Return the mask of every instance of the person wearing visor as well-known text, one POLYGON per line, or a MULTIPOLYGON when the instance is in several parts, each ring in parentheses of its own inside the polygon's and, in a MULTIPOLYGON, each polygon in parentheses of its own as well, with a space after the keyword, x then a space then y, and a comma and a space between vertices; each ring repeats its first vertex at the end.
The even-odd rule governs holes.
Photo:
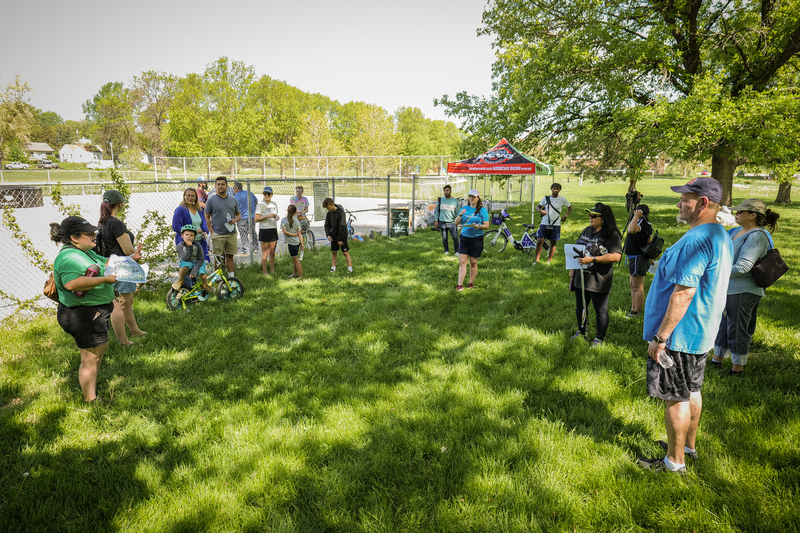
MULTIPOLYGON (((99 238, 102 242, 100 247, 103 256, 108 257, 112 255, 123 256, 129 256, 137 262, 141 257, 142 243, 134 247, 135 236, 117 216, 126 208, 126 199, 118 190, 107 190, 104 194, 98 226, 100 227, 99 238)), ((138 325, 133 310, 133 298, 138 286, 134 283, 123 281, 117 281, 114 287, 119 294, 114 303, 114 309, 111 316, 111 324, 119 344, 123 346, 131 346, 135 343, 129 339, 126 328, 130 331, 130 337, 142 337, 147 333, 141 330, 138 325)))
POLYGON ((261 262, 262 270, 262 274, 266 276, 275 274, 275 254, 278 238, 278 224, 279 220, 278 205, 272 200, 273 194, 273 189, 269 186, 263 187, 263 200, 256 205, 254 221, 259 224, 259 239, 262 252, 261 262))
POLYGON ((575 291, 576 303, 576 313, 578 324, 578 331, 571 339, 585 338, 587 331, 587 315, 586 310, 590 301, 594 307, 596 318, 596 330, 592 347, 599 345, 604 341, 609 324, 608 303, 613 281, 613 264, 621 258, 622 250, 621 237, 612 208, 602 203, 596 203, 593 208, 584 210, 589 214, 590 225, 583 230, 576 243, 585 245, 584 257, 578 257, 578 262, 589 267, 581 270, 570 270, 570 289, 575 291), (583 276, 583 281, 575 276, 583 276))
POLYGON ((478 189, 473 189, 468 192, 468 205, 461 210, 455 220, 456 226, 462 228, 458 246, 459 260, 458 280, 456 290, 463 291, 467 268, 467 263, 469 260, 470 274, 468 288, 474 288, 474 284, 477 274, 477 264, 483 250, 483 240, 484 232, 489 226, 489 217, 487 209, 483 206, 478 189))
POLYGON ((108 321, 114 306, 116 276, 104 276, 107 260, 95 252, 98 228, 79 216, 69 216, 60 223, 50 223, 50 237, 53 242, 63 245, 54 263, 53 274, 59 301, 57 313, 57 321, 64 331, 73 337, 80 351, 81 360, 78 375, 84 402, 103 402, 96 390, 97 376, 108 345, 108 321))
POLYGON ((714 343, 724 309, 733 256, 731 240, 717 218, 722 195, 722 185, 713 178, 695 178, 681 186, 671 187, 672 191, 680 194, 679 218, 689 224, 689 229, 677 242, 665 250, 660 259, 645 305, 643 339, 649 343, 646 374, 648 395, 665 401, 665 421, 667 440, 655 442, 667 453, 663 458, 639 458, 637 462, 641 467, 660 472, 686 473, 685 457, 697 459, 696 437, 702 406, 701 392, 707 355, 714 343))
POLYGON ((774 245, 770 234, 776 230, 779 214, 767 208, 765 203, 759 199, 748 199, 732 209, 736 214, 736 222, 741 226, 732 228, 728 232, 732 240, 734 260, 727 291, 725 308, 714 344, 714 356, 710 362, 716 369, 721 369, 724 358, 729 355, 733 364, 731 369, 724 377, 741 376, 747 362, 750 343, 756 327, 757 310, 760 301, 765 295, 764 288, 757 286, 750 272, 753 267, 774 245), (765 228, 769 226, 769 233, 765 228))

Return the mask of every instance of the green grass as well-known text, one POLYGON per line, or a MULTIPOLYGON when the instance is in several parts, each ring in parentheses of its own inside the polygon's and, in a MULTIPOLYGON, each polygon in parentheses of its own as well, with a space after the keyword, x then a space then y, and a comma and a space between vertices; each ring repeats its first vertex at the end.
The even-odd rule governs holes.
MULTIPOLYGON (((554 266, 530 268, 530 257, 512 249, 480 261, 476 290, 456 294, 456 259, 443 259, 439 234, 427 231, 403 238, 352 244, 355 274, 329 274, 329 251, 306 254, 304 282, 262 278, 254 267, 236 272, 247 288, 244 299, 228 304, 213 299, 186 312, 169 312, 163 300, 166 290, 136 296, 136 315, 148 335, 133 348, 123 349, 112 341, 99 377, 101 394, 115 398, 109 407, 85 409, 77 383, 78 352, 50 315, 7 326, 2 334, 0 393, 0 530, 5 531, 682 531, 797 531, 800 523, 800 377, 798 208, 781 206, 781 228, 774 238, 793 270, 769 291, 759 309, 759 324, 744 380, 725 380, 708 370, 698 445, 700 456, 685 479, 642 471, 634 465, 635 456, 659 453, 652 441, 664 437, 662 404, 646 396, 641 322, 623 320, 629 304, 628 275, 617 269, 610 305, 611 323, 606 344, 598 350, 568 339, 575 329, 574 305, 560 251, 554 266)), ((572 182, 563 189, 576 208, 562 235, 573 239, 587 223, 582 210, 597 201, 621 203, 625 185, 578 186, 572 182)), ((670 244, 687 228, 676 223, 672 182, 658 180, 640 187, 653 211, 653 222, 670 244)), ((515 224, 529 221, 529 205, 514 209, 515 224)), ((282 258, 278 270, 287 277, 292 267, 282 258)))

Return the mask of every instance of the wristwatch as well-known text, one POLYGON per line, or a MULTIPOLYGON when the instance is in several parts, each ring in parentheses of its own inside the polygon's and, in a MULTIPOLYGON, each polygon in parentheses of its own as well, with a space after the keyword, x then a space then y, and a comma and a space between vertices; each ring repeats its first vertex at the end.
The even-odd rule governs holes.
POLYGON ((667 340, 665 339, 660 338, 656 333, 653 338, 653 341, 658 343, 659 344, 665 344, 667 340))
POLYGON ((596 257, 592 257, 592 263, 597 263, 597 259, 596 257))

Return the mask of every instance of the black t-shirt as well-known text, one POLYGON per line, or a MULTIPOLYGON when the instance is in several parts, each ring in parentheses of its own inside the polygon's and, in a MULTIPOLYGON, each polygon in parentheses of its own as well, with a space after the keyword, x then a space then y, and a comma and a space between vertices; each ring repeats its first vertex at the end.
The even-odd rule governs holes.
POLYGON ((134 234, 128 230, 125 224, 115 217, 109 217, 101 227, 101 232, 104 245, 103 250, 105 257, 109 257, 114 254, 118 256, 123 256, 127 255, 123 251, 117 240, 117 238, 127 233, 130 237, 132 246, 134 242, 134 234))
POLYGON ((651 224, 644 218, 640 218, 637 223, 640 229, 640 231, 636 233, 627 235, 625 245, 625 255, 630 256, 641 255, 643 246, 644 246, 648 243, 653 232, 651 224))
MULTIPOLYGON (((598 257, 605 254, 622 253, 621 235, 615 231, 611 232, 603 229, 593 234, 593 228, 589 226, 583 230, 576 244, 583 244, 587 246, 587 255, 598 257)), ((613 263, 595 263, 583 272, 584 276, 585 290, 608 295, 611 291, 613 278, 613 263)), ((574 286, 579 287, 580 279, 574 286)))

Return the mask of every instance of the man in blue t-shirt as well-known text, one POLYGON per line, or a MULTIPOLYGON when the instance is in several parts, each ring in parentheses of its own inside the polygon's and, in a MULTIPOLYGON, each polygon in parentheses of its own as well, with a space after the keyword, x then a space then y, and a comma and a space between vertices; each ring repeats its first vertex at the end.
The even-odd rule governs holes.
POLYGON ((639 459, 637 464, 652 470, 685 473, 685 456, 695 459, 697 455, 695 440, 702 407, 701 391, 707 354, 712 347, 722 316, 732 264, 732 244, 724 228, 715 220, 722 197, 722 186, 714 178, 696 178, 683 186, 671 187, 674 192, 680 193, 679 218, 689 224, 690 228, 679 241, 665 251, 661 259, 645 305, 643 337, 648 342, 647 379, 648 395, 665 400, 665 422, 668 440, 657 442, 667 453, 663 459, 639 459))

